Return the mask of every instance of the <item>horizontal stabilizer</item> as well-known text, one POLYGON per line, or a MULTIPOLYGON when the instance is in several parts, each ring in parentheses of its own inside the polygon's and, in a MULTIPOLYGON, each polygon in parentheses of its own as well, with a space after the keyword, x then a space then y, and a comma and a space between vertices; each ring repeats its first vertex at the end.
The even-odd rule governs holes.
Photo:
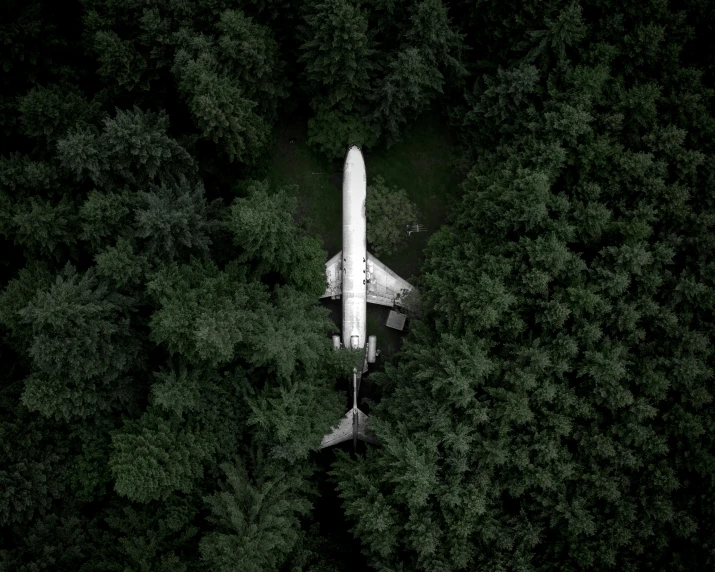
POLYGON ((371 432, 369 426, 369 417, 359 409, 353 408, 348 411, 337 426, 332 428, 332 432, 324 436, 320 445, 320 449, 326 448, 351 439, 356 438, 363 441, 375 444, 379 443, 378 439, 371 432), (357 424, 354 424, 355 415, 357 415, 357 424))
POLYGON ((352 439, 353 435, 353 411, 351 408, 341 420, 337 426, 332 428, 332 432, 323 437, 320 447, 321 449, 327 447, 352 439))

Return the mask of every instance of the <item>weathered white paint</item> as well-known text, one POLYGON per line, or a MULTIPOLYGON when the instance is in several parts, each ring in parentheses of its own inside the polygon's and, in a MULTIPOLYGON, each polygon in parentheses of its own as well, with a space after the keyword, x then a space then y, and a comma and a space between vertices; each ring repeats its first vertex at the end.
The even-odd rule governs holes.
POLYGON ((345 347, 364 348, 366 343, 366 262, 367 258, 366 241, 366 215, 365 210, 366 188, 366 173, 364 160, 361 152, 355 145, 349 149, 344 165, 343 188, 343 208, 342 265, 343 343, 345 347), (352 336, 358 336, 356 344, 351 342, 352 336))

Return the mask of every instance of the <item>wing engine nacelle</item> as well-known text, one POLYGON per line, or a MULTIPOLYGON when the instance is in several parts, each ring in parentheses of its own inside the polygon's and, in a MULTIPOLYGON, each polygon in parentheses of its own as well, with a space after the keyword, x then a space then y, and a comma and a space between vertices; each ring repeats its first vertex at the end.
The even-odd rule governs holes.
POLYGON ((375 363, 377 353, 376 338, 375 334, 368 337, 368 346, 367 359, 368 363, 375 363))

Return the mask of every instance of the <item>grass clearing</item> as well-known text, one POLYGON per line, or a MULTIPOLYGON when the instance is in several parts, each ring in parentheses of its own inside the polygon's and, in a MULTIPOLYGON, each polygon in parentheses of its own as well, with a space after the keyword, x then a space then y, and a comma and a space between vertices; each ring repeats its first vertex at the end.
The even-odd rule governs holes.
MULTIPOLYGON (((381 175, 388 185, 404 188, 421 213, 420 223, 426 225, 426 232, 412 234, 403 250, 390 256, 381 256, 381 260, 401 276, 409 280, 418 275, 423 258, 423 250, 431 234, 443 224, 450 204, 458 194, 457 181, 449 164, 452 146, 447 128, 437 113, 431 112, 419 116, 406 132, 402 141, 388 149, 383 145, 364 152, 368 185, 376 175, 381 175)), ((268 177, 272 189, 291 184, 298 184, 299 218, 308 221, 309 231, 320 235, 329 258, 342 248, 342 169, 344 159, 331 161, 307 148, 307 122, 300 116, 277 125, 276 141, 268 177)), ((399 349, 402 334, 384 326, 389 309, 368 304, 368 335, 377 335, 379 347, 385 356, 399 349)), ((330 307, 336 323, 340 323, 340 305, 330 301, 326 305, 330 307)))

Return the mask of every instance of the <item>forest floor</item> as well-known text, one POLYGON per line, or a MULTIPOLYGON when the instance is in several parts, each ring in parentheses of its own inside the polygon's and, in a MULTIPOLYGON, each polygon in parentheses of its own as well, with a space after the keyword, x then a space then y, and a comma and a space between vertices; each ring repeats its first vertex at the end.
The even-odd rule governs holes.
MULTIPOLYGON (((426 232, 412 233, 404 250, 389 256, 384 255, 379 258, 398 274, 408 280, 418 275, 423 258, 423 250, 431 234, 445 222, 449 206, 459 193, 456 178, 450 165, 452 144, 447 127, 436 111, 420 115, 406 131, 401 142, 388 149, 383 145, 364 153, 368 185, 377 174, 382 176, 388 185, 404 188, 421 213, 420 223, 425 224, 426 232)), ((321 235, 328 258, 341 249, 342 206, 342 169, 344 159, 332 161, 312 151, 307 145, 307 127, 305 118, 297 115, 277 123, 275 144, 268 174, 268 179, 273 190, 285 185, 298 184, 299 217, 307 222, 308 231, 321 235)), ((386 307, 368 305, 368 333, 377 335, 378 346, 386 356, 399 350, 402 335, 384 325, 389 311, 386 307)), ((325 304, 338 324, 340 319, 340 302, 327 300, 325 304)))

